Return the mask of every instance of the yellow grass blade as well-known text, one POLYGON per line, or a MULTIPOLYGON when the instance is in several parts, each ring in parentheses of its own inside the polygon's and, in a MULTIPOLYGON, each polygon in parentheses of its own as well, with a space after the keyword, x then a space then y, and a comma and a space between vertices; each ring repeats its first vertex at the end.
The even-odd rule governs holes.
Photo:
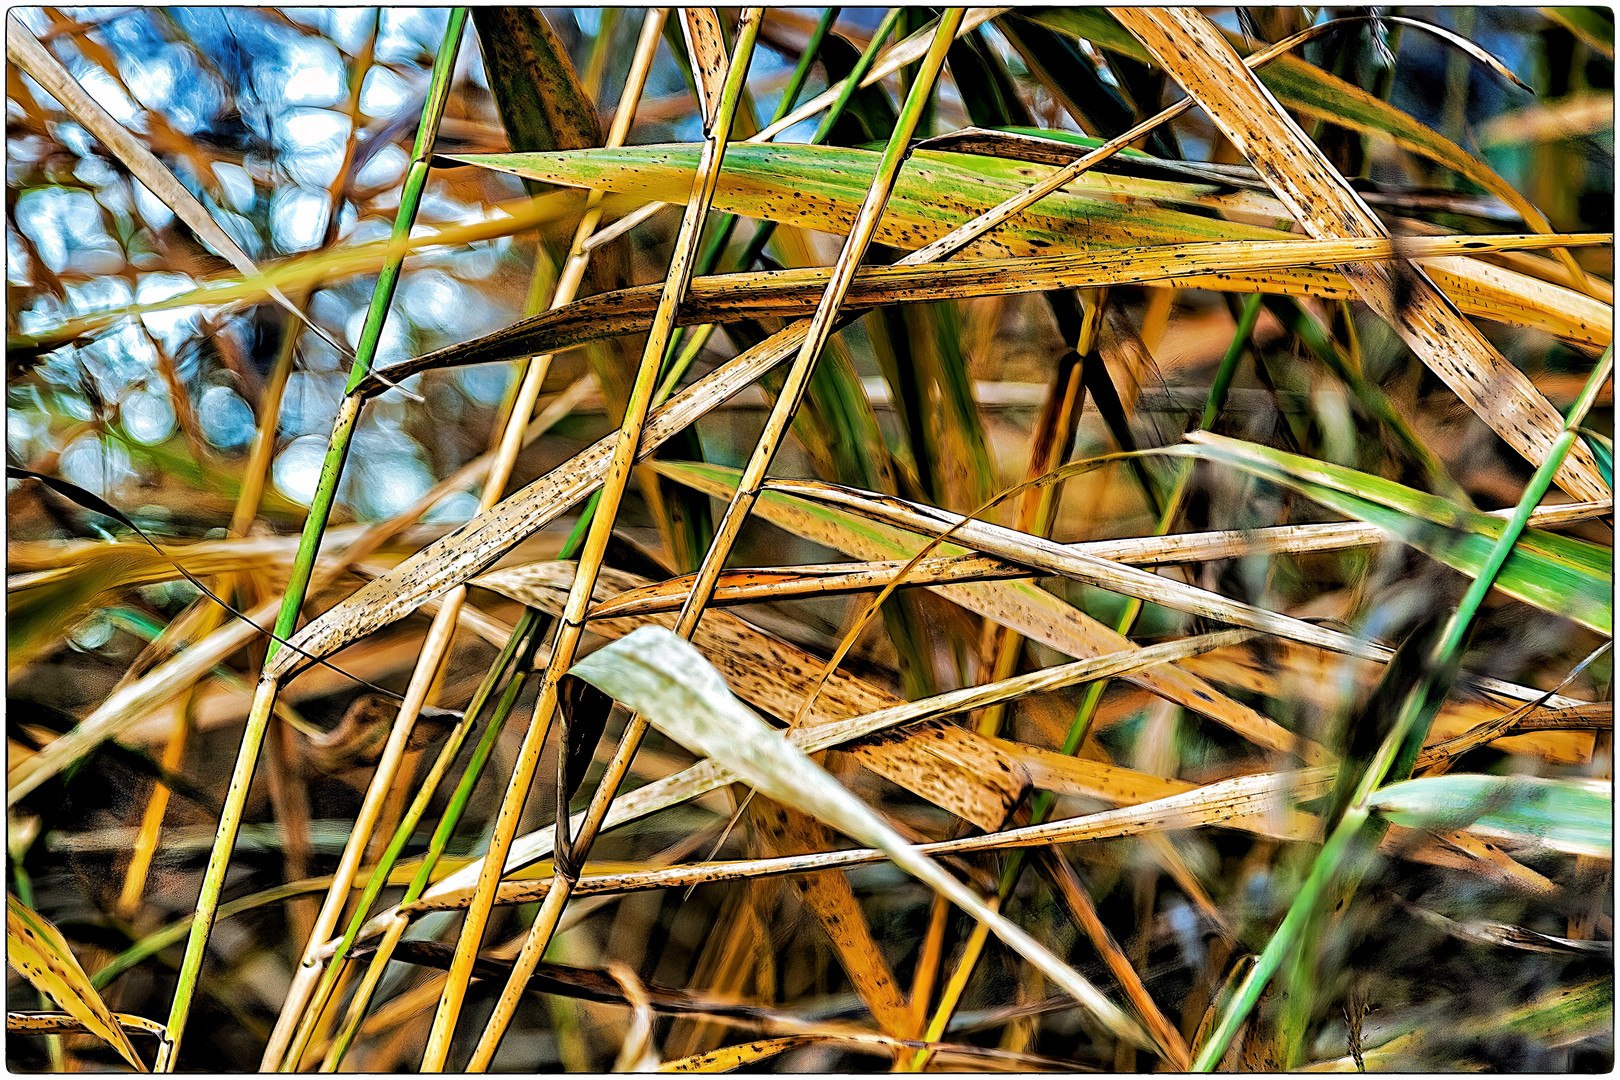
POLYGON ((147 1072, 146 1066, 136 1054, 123 1028, 112 1015, 63 937, 54 925, 24 905, 20 899, 7 892, 7 962, 91 1032, 111 1045, 138 1072, 147 1072))

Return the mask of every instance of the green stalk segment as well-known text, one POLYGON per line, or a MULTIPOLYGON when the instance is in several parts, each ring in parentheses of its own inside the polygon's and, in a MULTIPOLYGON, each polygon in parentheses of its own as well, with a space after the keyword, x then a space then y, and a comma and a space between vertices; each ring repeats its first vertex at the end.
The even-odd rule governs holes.
MULTIPOLYGON (((820 146, 842 116, 855 91, 875 63, 900 16, 899 8, 890 11, 855 64, 836 97, 807 143, 820 146)), ((657 393, 660 402, 671 395, 718 325, 709 324, 691 331, 678 358, 671 363, 674 345, 665 359, 666 374, 657 393)), ((829 26, 839 9, 828 10, 810 39, 771 123, 775 123, 788 114, 825 34, 824 27, 829 26)), ((759 258, 777 225, 772 219, 759 222, 734 270, 747 272, 759 258)), ((698 274, 711 274, 738 218, 733 214, 722 225, 704 256, 698 274)))
MULTIPOLYGON (((522 677, 514 677, 509 683, 447 804, 424 857, 422 866, 399 902, 401 906, 417 900, 431 883, 433 873, 464 813, 472 794, 515 704, 523 683, 522 677)), ((321 1072, 335 1072, 351 1046, 367 1010, 376 981, 369 976, 351 1002, 342 1030, 322 1064, 321 1072)), ((571 559, 577 555, 599 496, 599 491, 591 496, 577 526, 566 540, 558 556, 559 561, 571 559)), ((530 643, 517 669, 519 674, 526 671, 542 635, 542 628, 536 623, 532 628, 530 643)), ((534 616, 533 609, 527 609, 501 656, 506 656, 534 616)), ((391 955, 392 947, 386 940, 370 961, 379 973, 391 955)), ((352 935, 334 956, 334 961, 345 953, 355 940, 352 935)), ((469 707, 469 716, 480 702, 476 697, 469 707)), ((355 935, 365 925, 362 920, 354 928, 355 935)), ((369 901, 362 901, 360 911, 369 908, 369 901)))
MULTIPOLYGON (((538 618, 533 609, 525 609, 504 647, 486 673, 460 721, 448 737, 428 775, 424 779, 369 879, 331 962, 326 967, 281 1067, 295 1070, 340 975, 343 963, 373 904, 431 800, 445 771, 456 757, 466 737, 525 639, 529 640, 518 670, 522 671, 532 657, 539 638, 533 631, 538 618)), ((510 681, 500 705, 508 711, 522 682, 521 673, 510 681)), ((494 720, 485 731, 498 730, 500 724, 494 720)))
POLYGON ((1370 797, 1388 781, 1406 779, 1433 718, 1448 691, 1450 678, 1475 616, 1496 577, 1577 438, 1579 426, 1613 368, 1612 346, 1603 356, 1570 411, 1563 428, 1531 480, 1484 566, 1472 582, 1429 657, 1428 676, 1403 699, 1395 723, 1360 779, 1345 812, 1320 851, 1303 886, 1192 1066, 1194 1071, 1210 1072, 1219 1062, 1269 980, 1294 951, 1307 924, 1317 912, 1335 879, 1344 872, 1346 892, 1352 891, 1361 874, 1350 860, 1355 841, 1371 819, 1370 797))
MULTIPOLYGON (((288 638, 294 629, 306 592, 359 415, 359 401, 350 407, 352 396, 371 367, 396 288, 409 236, 427 182, 428 162, 450 90, 453 65, 469 9, 460 7, 451 10, 443 42, 437 57, 391 237, 388 254, 375 286, 346 388, 346 398, 336 418, 314 500, 311 505, 275 629, 278 638, 288 638)), ((280 642, 272 640, 267 651, 267 659, 278 651, 280 642)))
MULTIPOLYGON (((770 122, 775 123, 785 116, 796 102, 816 58, 821 45, 842 8, 827 8, 813 30, 785 87, 778 107, 770 122)), ((697 265, 696 276, 704 276, 712 273, 740 218, 733 214, 725 214, 701 254, 697 265)), ((673 342, 665 360, 666 365, 676 346, 673 342)))
MULTIPOLYGON (((454 61, 469 9, 457 7, 451 11, 436 62, 390 244, 389 255, 375 288, 344 399, 337 413, 320 477, 275 626, 276 639, 288 639, 296 628, 362 404, 355 390, 370 368, 391 301, 426 178, 428 160, 449 93, 454 61)), ((248 792, 279 687, 274 679, 259 681, 238 752, 214 844, 205 873, 155 1071, 168 1072, 174 1068, 248 792)), ((265 659, 277 655, 279 640, 270 641, 265 659)))

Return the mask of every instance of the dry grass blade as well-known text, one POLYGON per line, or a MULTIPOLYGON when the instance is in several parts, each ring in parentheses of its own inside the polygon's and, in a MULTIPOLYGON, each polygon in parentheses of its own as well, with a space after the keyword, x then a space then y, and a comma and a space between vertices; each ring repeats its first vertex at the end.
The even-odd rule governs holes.
MULTIPOLYGON (((1288 271, 1396 258, 1435 260, 1487 253, 1613 243, 1611 234, 1421 236, 1397 243, 1386 239, 1338 240, 1272 240, 1185 243, 1010 259, 959 260, 944 264, 859 267, 845 297, 845 309, 1125 284, 1158 283, 1198 287, 1220 282, 1229 290, 1314 295, 1322 290, 1314 277, 1288 271)), ((660 287, 648 284, 595 296, 515 324, 475 342, 456 345, 390 366, 385 372, 394 382, 416 373, 502 359, 523 350, 561 350, 611 336, 646 331, 656 306, 660 287)), ((811 314, 824 293, 833 268, 811 267, 696 278, 678 317, 679 324, 728 323, 771 316, 790 318, 811 314)), ((387 388, 375 375, 362 391, 368 395, 387 388)), ((1464 260, 1465 269, 1485 273, 1486 264, 1464 260)))
MULTIPOLYGON (((1315 767, 1295 772, 1258 774, 1221 781, 1123 808, 982 835, 918 845, 917 850, 926 855, 950 855, 1056 844, 1086 842, 1213 825, 1242 828, 1245 821, 1259 822, 1327 792, 1333 781, 1333 770, 1315 767)), ((687 886, 695 882, 729 881, 771 874, 810 872, 882 861, 883 853, 872 848, 762 859, 697 864, 621 874, 596 874, 581 879, 580 888, 596 892, 687 886)), ((463 907, 469 901, 467 882, 446 878, 411 907, 415 911, 463 907)), ((544 897, 551 883, 545 880, 503 884, 502 899, 516 903, 544 897)), ((789 737, 800 749, 810 749, 802 739, 789 737)))
MULTIPOLYGON (((1388 236, 1384 226, 1272 96, 1245 67, 1217 28, 1193 8, 1140 9, 1118 8, 1113 13, 1139 39, 1255 167, 1311 235, 1321 238, 1388 236)), ((1520 371, 1509 364, 1458 311, 1421 269, 1347 265, 1341 270, 1362 297, 1458 395, 1515 449, 1535 464, 1544 460, 1562 426, 1560 416, 1520 371)), ((1589 450, 1577 445, 1558 474, 1558 482, 1576 498, 1608 498, 1609 490, 1589 450)))
MULTIPOLYGON (((815 481, 780 480, 769 483, 770 492, 786 496, 781 503, 769 505, 768 512, 780 525, 847 551, 873 541, 877 534, 850 529, 846 520, 814 515, 784 504, 794 501, 823 503, 857 517, 935 538, 948 535, 961 543, 1037 569, 1090 581, 1104 588, 1176 608, 1203 613, 1288 640, 1303 642, 1353 657, 1387 662, 1393 650, 1382 644, 1255 607, 1088 554, 1070 556, 1065 546, 1000 526, 899 499, 815 481)), ((1517 701, 1537 700, 1540 692, 1491 677, 1473 675, 1468 678, 1478 687, 1517 701)), ((661 466, 669 474, 718 487, 716 467, 661 466)), ((942 591, 998 590, 1008 588, 997 581, 981 585, 940 587, 942 591)), ((1076 462, 1053 474, 1053 479, 1093 468, 1097 462, 1076 462)), ((1025 632, 1042 640, 1041 634, 1025 632)))
MULTIPOLYGON (((853 986, 883 1033, 903 1038, 911 1025, 906 1001, 845 875, 833 873, 796 877, 793 882, 802 900, 813 912, 832 944, 853 986)), ((822 849, 830 845, 831 836, 817 820, 794 809, 774 803, 754 801, 748 806, 749 821, 767 856, 783 854, 794 848, 822 849)))
MULTIPOLYGON (((6 1015, 6 1032, 20 1034, 77 1033, 96 1034, 93 1029, 71 1014, 8 1011, 6 1015)), ((161 1024, 141 1016, 125 1013, 110 1013, 112 1019, 121 1027, 127 1031, 161 1037, 163 1029, 161 1024)))
MULTIPOLYGON (((1296 525, 1085 542, 1065 546, 1068 550, 1137 566, 1153 566, 1218 560, 1261 554, 1299 554, 1337 550, 1386 542, 1390 536, 1377 526, 1359 522, 1296 525)), ((710 607, 810 596, 827 596, 881 589, 907 564, 899 559, 858 563, 840 563, 728 570, 719 577, 710 607)), ((927 558, 911 567, 903 586, 962 583, 1031 576, 1029 568, 980 554, 927 558)), ((629 590, 601 602, 589 612, 592 619, 609 619, 677 610, 690 590, 691 574, 629 590)), ((1613 507, 1611 501, 1549 505, 1536 510, 1530 524, 1541 527, 1571 523, 1603 515, 1613 507)), ((1505 518, 1511 511, 1490 512, 1505 518)))
MULTIPOLYGON (((804 713, 817 726, 859 717, 922 716, 918 710, 940 704, 934 701, 906 703, 870 682, 838 670, 822 680, 820 659, 726 613, 710 613, 694 632, 693 641, 727 675, 733 691, 758 710, 786 720, 804 713)), ((983 828, 996 828, 1004 821, 1011 798, 1023 792, 1021 786, 1009 794, 995 773, 983 774, 975 768, 985 762, 948 761, 935 754, 927 776, 913 777, 901 771, 902 748, 873 748, 862 762, 926 799, 983 828)), ((500 593, 553 616, 561 612, 574 568, 567 562, 547 562, 502 570, 475 580, 474 584, 500 593)), ((590 632, 614 639, 643 625, 674 626, 674 619, 667 616, 590 621, 590 632)), ((604 594, 643 579, 606 567, 599 578, 598 591, 604 594)), ((900 722, 884 718, 885 727, 900 722)))
POLYGON ((1256 607, 1175 580, 1074 551, 1045 538, 868 492, 857 492, 816 481, 772 480, 773 491, 836 506, 872 520, 933 536, 948 533, 959 544, 1052 574, 1060 574, 1098 587, 1193 614, 1365 658, 1386 658, 1390 651, 1383 646, 1256 607))
POLYGON ((765 1060, 791 1050, 820 1041, 825 1037, 810 1035, 789 1035, 737 1044, 663 1063, 658 1071, 669 1072, 715 1073, 732 1071, 745 1065, 765 1060))
MULTIPOLYGON (((601 496, 580 554, 578 572, 557 629, 535 707, 496 822, 478 890, 484 899, 469 908, 423 1059, 423 1069, 442 1070, 506 854, 516 832, 557 702, 557 683, 574 656, 582 631, 584 617, 648 419, 661 362, 674 329, 675 315, 692 275, 704 220, 713 197, 763 12, 755 7, 744 14, 715 117, 708 126, 698 183, 690 193, 661 298, 605 473, 601 496)), ((523 969, 528 949, 520 957, 468 1065, 477 1072, 487 1067, 510 1020, 528 973, 523 969)), ((538 955, 527 960, 530 970, 538 955)))
MULTIPOLYGON (((917 845, 927 855, 948 855, 1133 837, 1146 840, 1181 829, 1220 827, 1268 837, 1317 844, 1323 837, 1319 819, 1296 809, 1295 804, 1318 796, 1332 783, 1333 773, 1315 768, 1307 775, 1267 774, 1197 787, 1177 782, 1165 782, 1173 793, 1089 816, 1061 819, 1050 824, 1056 831, 1034 835, 1029 825, 976 837, 917 845)), ((613 895, 645 890, 674 889, 782 875, 811 874, 883 861, 878 850, 847 849, 777 857, 680 864, 650 869, 613 869, 589 864, 574 888, 577 896, 613 895)), ((1394 829, 1380 846, 1384 853, 1442 867, 1478 871, 1482 861, 1498 872, 1501 882, 1550 898, 1558 891, 1549 880, 1506 857, 1477 836, 1457 831, 1436 834, 1436 842, 1423 847, 1419 831, 1394 829)), ((471 896, 470 887, 421 897, 390 914, 390 918, 466 908, 471 896)), ((551 890, 550 878, 505 880, 498 893, 499 904, 521 904, 542 900, 551 890)), ((374 921, 365 938, 380 932, 381 920, 374 921)))
POLYGON ((726 75, 730 65, 725 46, 723 32, 716 9, 684 7, 677 9, 682 33, 698 84, 702 116, 706 128, 714 122, 719 107, 726 75))
MULTIPOLYGON (((1385 542, 1391 537, 1378 526, 1359 521, 1185 533, 1064 545, 1072 551, 1137 566, 1156 566, 1236 558, 1252 555, 1325 552, 1385 542)), ((174 565, 143 544, 122 541, 34 547, 21 542, 10 545, 11 573, 5 586, 9 595, 61 586, 77 574, 94 574, 103 562, 117 562, 125 584, 144 585, 174 581, 180 577, 174 565)), ((710 607, 813 595, 834 595, 882 588, 905 563, 897 560, 727 570, 719 578, 710 607)), ((284 575, 297 543, 286 537, 244 537, 201 541, 171 550, 196 575, 267 571, 284 575)), ((1027 577, 1032 572, 1026 567, 978 554, 925 558, 908 573, 904 586, 1027 577)), ((637 586, 599 602, 590 610, 591 619, 608 619, 677 610, 691 588, 690 574, 637 586)), ((585 402, 595 391, 589 376, 565 389, 523 433, 526 445, 585 402)), ((1609 514, 1613 502, 1551 503, 1534 511, 1529 524, 1542 528, 1572 524, 1609 514)), ((494 456, 484 454, 429 491, 417 505, 429 505, 450 492, 477 484, 487 472, 494 456)), ((366 530, 346 525, 329 531, 330 540, 346 544, 366 530)), ((1508 510, 1490 511, 1491 515, 1506 518, 1508 510)), ((327 565, 338 565, 341 556, 331 556, 327 565)))
MULTIPOLYGON (((930 586, 942 597, 1073 657, 1092 657, 1134 647, 1125 638, 1053 594, 1028 581, 989 581, 976 584, 930 586)), ((893 558, 900 555, 916 556, 923 545, 916 537, 880 524, 870 524, 840 510, 820 506, 767 490, 757 506, 762 517, 792 532, 859 558, 893 558)), ((1169 664, 1160 670, 1136 672, 1128 678, 1154 693, 1217 721, 1261 746, 1314 761, 1327 760, 1324 749, 1169 664)), ((714 466, 660 463, 659 471, 723 498, 730 496, 730 473, 714 466)), ((947 531, 948 526, 923 530, 935 538, 947 531)))
POLYGON ((1145 1047, 1153 1043, 1140 1027, 1079 975, 904 840, 878 816, 734 698, 717 672, 683 639, 664 629, 648 627, 635 632, 577 664, 571 673, 593 683, 640 712, 672 738, 731 767, 752 786, 774 800, 817 817, 842 832, 879 847, 892 861, 963 908, 1070 994, 1111 1033, 1145 1047))

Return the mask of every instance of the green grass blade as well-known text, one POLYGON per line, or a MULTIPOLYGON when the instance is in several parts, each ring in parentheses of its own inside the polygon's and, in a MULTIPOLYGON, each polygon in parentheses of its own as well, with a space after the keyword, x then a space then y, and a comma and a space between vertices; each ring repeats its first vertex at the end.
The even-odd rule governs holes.
MULTIPOLYGON (((1346 516, 1377 525, 1466 575, 1478 577, 1510 524, 1502 519, 1367 473, 1226 437, 1198 434, 1197 445, 1168 448, 1162 452, 1224 463, 1290 488, 1346 516)), ((1607 548, 1541 529, 1527 528, 1508 554, 1494 585, 1509 595, 1553 613, 1563 615, 1604 634, 1612 634, 1612 567, 1607 548)))
POLYGON ((1307 924, 1312 921, 1339 876, 1345 879, 1340 891, 1348 899, 1371 852, 1367 828, 1374 796, 1390 777, 1405 780, 1459 665, 1461 652, 1478 609, 1520 537, 1534 508, 1541 502, 1577 436, 1576 431, 1613 369, 1612 349, 1604 354, 1573 406, 1546 460, 1538 467, 1507 524, 1433 648, 1417 684, 1404 694, 1388 734, 1366 767, 1345 810, 1321 849, 1301 890, 1193 1064, 1194 1071, 1210 1071, 1218 1063, 1271 977, 1293 952, 1307 924))
POLYGON ((1438 831, 1466 828, 1489 835, 1522 842, 1531 842, 1555 851, 1612 858, 1612 786, 1608 781, 1556 780, 1535 777, 1449 774, 1402 781, 1375 791, 1367 804, 1393 824, 1438 831))

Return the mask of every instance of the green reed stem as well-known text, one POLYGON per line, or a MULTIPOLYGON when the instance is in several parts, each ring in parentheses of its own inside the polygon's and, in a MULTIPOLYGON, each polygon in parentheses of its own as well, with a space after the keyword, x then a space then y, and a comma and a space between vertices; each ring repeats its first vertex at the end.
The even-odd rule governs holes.
MULTIPOLYGON (((475 692, 463 716, 447 738, 427 776, 422 779, 413 802, 402 817, 359 898, 349 924, 308 1005, 282 1066, 296 1069, 340 975, 345 960, 373 904, 387 882, 388 876, 410 839, 442 779, 525 638, 529 640, 524 662, 531 658, 538 638, 532 632, 538 617, 532 608, 526 608, 497 658, 492 663, 475 692)), ((521 685, 522 677, 514 677, 508 687, 521 685)))
MULTIPOLYGON (((344 398, 337 414, 319 480, 275 626, 276 639, 288 639, 296 628, 362 404, 355 390, 369 372, 393 295, 426 179, 429 158, 448 97, 455 58, 469 9, 453 8, 436 61, 384 268, 376 284, 344 398)), ((206 869, 155 1071, 168 1072, 174 1069, 247 796, 278 689, 275 679, 260 679, 245 727, 210 858, 206 869)), ((280 642, 272 638, 265 659, 275 656, 280 642)))
MULTIPOLYGON (((890 11, 855 64, 837 96, 808 141, 810 145, 821 145, 842 116, 859 85, 876 61, 900 16, 901 8, 890 11)), ((677 346, 673 343, 664 360, 666 374, 657 393, 660 402, 672 393, 717 328, 717 324, 708 324, 693 329, 684 340, 679 357, 671 362, 677 346)), ((839 9, 830 9, 823 17, 800 59, 800 65, 789 84, 792 95, 785 92, 771 123, 775 123, 787 115, 803 82, 800 71, 807 72, 825 35, 821 25, 829 25, 839 9)), ((777 222, 766 220, 759 222, 734 270, 746 272, 755 264, 773 233, 777 222)), ((705 251, 697 274, 711 274, 738 218, 732 214, 717 231, 715 239, 705 251)))
MULTIPOLYGON (((448 97, 456 54, 469 9, 453 7, 435 64, 400 202, 385 262, 375 286, 346 388, 345 406, 369 373, 393 299, 414 220, 425 189, 431 152, 448 97)), ((294 631, 336 494, 338 484, 359 415, 359 402, 351 408, 339 408, 317 489, 311 505, 275 629, 277 637, 286 638, 294 631)), ((279 641, 271 641, 266 659, 277 653, 279 641)))
MULTIPOLYGON (((777 109, 769 123, 774 123, 782 119, 794 106, 827 34, 842 8, 827 8, 813 30, 785 87, 777 109)), ((718 226, 700 255, 695 273, 700 276, 712 273, 740 218, 732 213, 721 216, 718 226)), ((672 344, 665 358, 666 366, 676 347, 677 338, 672 344)))
POLYGON ((1317 912, 1336 876, 1346 871, 1346 891, 1353 890, 1361 874, 1346 866, 1354 842, 1371 819, 1370 796, 1388 781, 1404 779, 1446 693, 1474 619, 1496 577, 1576 439, 1580 424, 1613 368, 1612 346, 1599 362, 1567 416, 1566 423, 1530 481, 1484 566, 1469 586, 1428 659, 1427 675, 1402 701, 1396 721, 1357 784, 1349 804, 1318 855, 1298 895, 1191 1066, 1194 1071, 1210 1072, 1219 1062, 1270 979, 1294 951, 1307 924, 1317 912))

